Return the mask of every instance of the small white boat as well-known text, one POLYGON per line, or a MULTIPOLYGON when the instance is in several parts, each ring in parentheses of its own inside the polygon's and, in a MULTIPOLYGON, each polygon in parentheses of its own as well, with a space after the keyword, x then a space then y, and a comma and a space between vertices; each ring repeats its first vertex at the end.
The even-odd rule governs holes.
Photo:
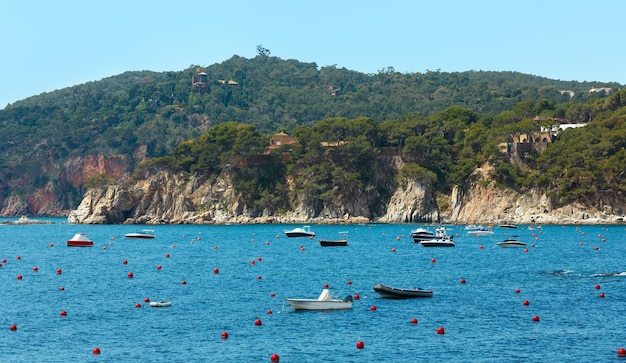
POLYGON ((342 300, 332 298, 328 289, 324 289, 317 299, 304 299, 290 298, 284 299, 296 310, 329 310, 352 309, 352 296, 348 295, 342 300))
POLYGON ((171 307, 172 305, 172 303, 168 301, 160 301, 156 302, 150 302, 149 305, 151 307, 171 307))
POLYGON ((526 247, 527 245, 526 243, 513 239, 506 239, 506 240, 499 242, 496 243, 497 246, 504 248, 522 247, 526 247))
POLYGON ((89 239, 85 233, 76 233, 71 239, 67 241, 67 246, 74 247, 92 247, 94 243, 89 239))
POLYGON ((435 237, 435 233, 434 232, 424 228, 419 227, 411 232, 410 236, 412 237, 415 243, 419 243, 420 241, 433 239, 435 237))
POLYGON ((516 225, 512 224, 501 224, 497 227, 509 229, 517 229, 518 227, 516 225))
POLYGON ((314 232, 312 232, 310 226, 303 226, 302 228, 298 227, 288 231, 284 231, 285 235, 288 237, 313 237, 317 234, 314 232))
POLYGON ((491 228, 486 228, 482 227, 484 228, 480 228, 473 230, 468 231, 467 234, 471 236, 475 236, 479 237, 484 236, 491 236, 495 234, 491 228))
POLYGON ((140 232, 136 232, 130 233, 125 234, 125 237, 128 238, 149 239, 155 238, 154 231, 155 230, 151 230, 145 229, 140 232))
POLYGON ((346 239, 334 240, 328 240, 320 239, 319 242, 320 246, 324 247, 335 246, 346 246, 348 245, 348 241, 346 239))

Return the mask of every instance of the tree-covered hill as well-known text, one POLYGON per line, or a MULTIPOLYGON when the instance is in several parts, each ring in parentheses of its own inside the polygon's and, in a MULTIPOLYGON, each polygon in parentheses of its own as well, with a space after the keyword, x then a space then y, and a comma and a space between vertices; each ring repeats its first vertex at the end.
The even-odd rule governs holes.
MULTIPOLYGON (((469 159, 485 154, 484 145, 492 146, 505 139, 506 128, 529 129, 528 119, 540 115, 576 122, 588 122, 607 112, 593 105, 606 98, 605 92, 588 92, 593 88, 608 87, 614 92, 622 86, 614 83, 566 82, 513 72, 474 71, 453 73, 434 71, 406 74, 395 72, 391 67, 374 74, 366 74, 330 66, 319 68, 315 63, 306 63, 261 54, 251 59, 234 56, 225 62, 204 68, 193 66, 179 72, 131 72, 25 99, 0 110, 0 203, 12 196, 25 196, 45 186, 54 190, 65 208, 74 208, 82 191, 63 180, 64 161, 89 155, 126 155, 130 172, 140 160, 168 155, 183 141, 199 137, 212 127, 230 122, 252 125, 266 141, 274 131, 284 130, 298 134, 316 126, 320 121, 332 119, 347 120, 366 118, 385 130, 386 135, 377 134, 371 147, 392 146, 419 153, 424 144, 438 140, 431 133, 444 133, 460 146, 468 135, 474 138, 474 145, 459 149, 458 153, 477 153, 469 159), (200 87, 192 86, 192 77, 201 71, 207 74, 207 84, 200 87)), ((415 163, 435 174, 442 186, 461 181, 467 175, 466 170, 478 160, 465 164, 462 172, 453 168, 437 168, 434 161, 410 154, 415 163), (430 167, 422 162, 433 162, 430 167)), ((451 155, 446 147, 429 145, 427 150, 443 157, 451 155)))

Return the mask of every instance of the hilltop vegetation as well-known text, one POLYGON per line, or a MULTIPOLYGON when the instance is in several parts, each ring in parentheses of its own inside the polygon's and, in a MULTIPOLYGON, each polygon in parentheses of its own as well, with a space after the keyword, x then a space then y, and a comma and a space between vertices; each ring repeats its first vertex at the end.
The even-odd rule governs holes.
MULTIPOLYGON (((270 203, 280 209, 287 175, 305 179, 306 193, 322 201, 333 191, 368 187, 385 199, 394 181, 392 175, 376 175, 368 163, 380 154, 399 155, 406 164, 403 174, 420 178, 444 194, 454 185, 465 185, 476 167, 488 161, 497 168, 493 177, 506 187, 521 189, 533 186, 556 187, 555 199, 563 201, 582 199, 589 203, 598 203, 598 194, 623 192, 621 180, 625 165, 624 144, 624 90, 609 95, 587 92, 594 87, 609 87, 616 91, 621 85, 557 81, 513 72, 475 72, 448 73, 436 71, 403 75, 388 67, 375 74, 364 74, 331 66, 324 67, 260 54, 251 60, 235 56, 226 61, 201 70, 207 74, 208 84, 202 89, 192 86, 191 79, 200 69, 196 65, 180 72, 129 72, 116 76, 32 97, 0 109, 0 203, 12 196, 26 196, 44 187, 53 189, 65 208, 75 208, 83 190, 64 181, 66 160, 91 155, 125 155, 129 172, 145 157, 156 159, 150 165, 166 165, 178 170, 213 175, 245 156, 262 154, 272 134, 283 129, 299 139, 299 144, 284 150, 289 158, 275 152, 261 162, 245 163, 238 169, 242 194, 261 205, 270 203), (514 134, 538 132, 542 125, 531 119, 536 116, 589 123, 588 127, 566 131, 541 154, 532 151, 513 159, 499 150, 499 143, 513 141, 514 134), (338 142, 336 147, 321 147, 321 142, 338 142)), ((91 185, 111 181, 101 175, 91 185)))

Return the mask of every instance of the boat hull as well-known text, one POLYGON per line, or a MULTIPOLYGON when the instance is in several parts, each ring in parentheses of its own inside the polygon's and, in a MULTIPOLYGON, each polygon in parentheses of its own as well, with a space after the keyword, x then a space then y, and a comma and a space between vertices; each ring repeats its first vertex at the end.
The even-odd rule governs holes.
POLYGON ((88 238, 86 234, 82 233, 77 233, 70 240, 67 240, 67 246, 70 247, 92 247, 94 243, 88 238))
POLYGON ((346 240, 319 240, 320 246, 324 247, 335 246, 346 246, 348 245, 348 241, 346 240))
POLYGON ((495 244, 502 248, 516 248, 527 247, 527 244, 523 242, 517 241, 501 241, 503 242, 498 242, 495 244))
POLYGON ((431 240, 421 241, 417 243, 421 245, 424 247, 455 247, 455 243, 450 239, 433 239, 435 240, 431 240))
POLYGON ((352 301, 335 300, 325 301, 320 301, 316 299, 291 299, 289 298, 285 300, 296 310, 335 310, 352 309, 352 301))
POLYGON ((158 302, 150 302, 149 306, 152 307, 158 308, 163 307, 171 307, 172 305, 172 303, 167 301, 162 301, 158 302))
POLYGON ((144 239, 152 239, 156 237, 154 235, 138 233, 130 233, 125 235, 125 238, 144 239))
POLYGON ((373 288, 381 297, 391 299, 397 299, 420 298, 427 298, 432 297, 433 293, 432 290, 414 289, 404 289, 387 286, 380 284, 376 284, 373 288))

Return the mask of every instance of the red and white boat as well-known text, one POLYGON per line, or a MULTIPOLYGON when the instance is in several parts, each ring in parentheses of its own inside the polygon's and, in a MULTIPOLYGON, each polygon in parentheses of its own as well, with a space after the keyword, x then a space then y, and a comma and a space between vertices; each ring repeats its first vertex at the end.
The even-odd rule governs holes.
POLYGON ((92 247, 94 242, 90 240, 85 233, 76 233, 71 239, 67 241, 67 246, 76 247, 92 247))

